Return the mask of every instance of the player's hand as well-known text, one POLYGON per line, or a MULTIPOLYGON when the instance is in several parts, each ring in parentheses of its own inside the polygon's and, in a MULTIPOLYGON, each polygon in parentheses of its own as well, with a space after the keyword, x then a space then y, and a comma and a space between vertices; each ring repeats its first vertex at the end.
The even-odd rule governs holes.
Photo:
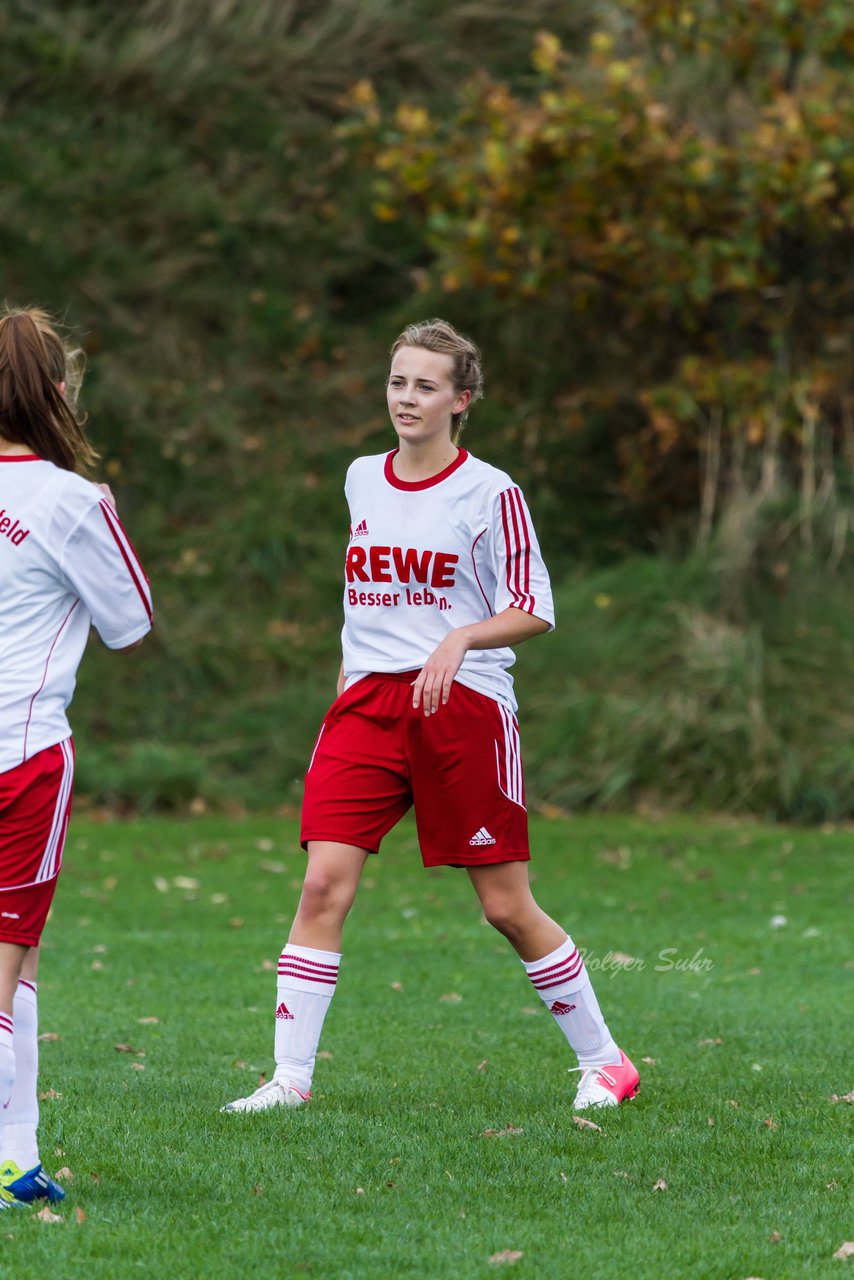
POLYGON ((104 483, 98 483, 97 487, 102 493, 106 499, 115 510, 116 508, 116 501, 112 492, 108 484, 104 483))
POLYGON ((425 717, 435 713, 448 702, 454 678, 460 668, 469 647, 461 629, 452 632, 440 643, 425 663, 413 684, 413 708, 417 710, 422 705, 425 717))

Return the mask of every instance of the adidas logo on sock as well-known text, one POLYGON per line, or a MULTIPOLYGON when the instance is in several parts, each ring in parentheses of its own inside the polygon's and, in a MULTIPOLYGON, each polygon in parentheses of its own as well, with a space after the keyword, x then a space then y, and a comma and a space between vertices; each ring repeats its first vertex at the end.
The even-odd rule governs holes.
POLYGON ((496 840, 488 831, 485 827, 481 827, 469 841, 469 845, 475 847, 492 845, 496 844, 496 840))
POLYGON ((352 537, 354 538, 358 537, 369 536, 369 532, 366 521, 364 518, 356 527, 353 532, 352 537))
POLYGON ((288 1009, 284 1002, 281 1002, 276 1011, 276 1019, 281 1019, 285 1020, 294 1018, 294 1016, 288 1009))
POLYGON ((559 1016, 567 1014, 576 1009, 576 1004, 567 1004, 560 1001, 556 1001, 550 1006, 550 1010, 554 1015, 559 1016))

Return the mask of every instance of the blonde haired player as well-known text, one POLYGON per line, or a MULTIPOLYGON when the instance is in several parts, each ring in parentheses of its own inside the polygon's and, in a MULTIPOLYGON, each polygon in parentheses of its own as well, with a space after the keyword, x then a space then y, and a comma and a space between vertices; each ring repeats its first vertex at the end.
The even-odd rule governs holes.
POLYGON ((536 904, 529 885, 527 816, 512 677, 513 646, 551 629, 554 623, 550 584, 524 497, 508 475, 470 455, 457 441, 470 404, 483 394, 479 354, 474 344, 442 320, 410 325, 392 346, 386 399, 399 446, 389 454, 360 458, 349 469, 346 484, 352 530, 345 563, 343 661, 337 698, 323 722, 306 775, 301 837, 309 858, 300 903, 278 967, 274 1078, 249 1096, 226 1105, 226 1112, 253 1112, 307 1102, 322 1024, 338 978, 342 932, 366 859, 412 804, 424 863, 465 868, 488 920, 514 946, 532 982, 577 1055, 581 1074, 574 1109, 615 1105, 638 1091, 638 1072, 610 1036, 579 953, 565 931, 536 904))
POLYGON ((75 473, 95 460, 75 408, 82 367, 80 352, 68 351, 53 324, 42 310, 6 310, 0 314, 0 1109, 0 1209, 41 1198, 61 1200, 65 1192, 43 1171, 38 1150, 37 968, 39 943, 61 866, 72 795, 74 756, 66 710, 73 693, 76 673, 93 623, 107 646, 121 651, 136 647, 151 627, 152 609, 148 581, 118 519, 109 490, 75 473))

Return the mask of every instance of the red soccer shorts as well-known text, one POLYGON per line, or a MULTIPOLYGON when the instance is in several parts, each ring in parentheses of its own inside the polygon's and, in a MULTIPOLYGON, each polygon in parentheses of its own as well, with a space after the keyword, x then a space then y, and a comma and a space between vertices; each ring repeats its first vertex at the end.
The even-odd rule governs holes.
POLYGON ((411 672, 371 675, 357 681, 336 700, 324 720, 306 776, 302 815, 301 841, 334 841, 377 852, 383 838, 413 804, 424 866, 469 866, 530 859, 518 728, 515 716, 498 702, 454 681, 448 704, 429 717, 412 707, 412 684, 418 672, 411 672))
POLYGON ((74 767, 73 743, 69 739, 38 753, 21 765, 0 774, 0 941, 27 946, 38 945, 52 900, 61 864, 71 807, 74 767))

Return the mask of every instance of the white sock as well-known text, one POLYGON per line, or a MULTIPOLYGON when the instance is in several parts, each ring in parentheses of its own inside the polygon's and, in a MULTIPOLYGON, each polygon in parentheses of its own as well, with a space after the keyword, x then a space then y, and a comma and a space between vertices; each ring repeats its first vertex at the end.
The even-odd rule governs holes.
POLYGON ((580 1067, 602 1066, 620 1063, 620 1052, 606 1025, 582 959, 571 938, 567 937, 561 946, 538 961, 523 963, 529 978, 577 1055, 580 1067))
POLYGON ((278 970, 275 1045, 276 1070, 274 1078, 294 1085, 300 1093, 307 1095, 310 1090, 316 1055, 324 1020, 336 986, 341 954, 288 944, 280 955, 278 970))
POLYGON ((15 1079, 8 1105, 3 1114, 0 1136, 0 1154, 3 1160, 11 1159, 25 1172, 39 1164, 37 1136, 39 1113, 37 1085, 38 1069, 38 1023, 37 986, 22 978, 17 987, 13 1003, 14 1030, 15 1079))
POLYGON ((13 1045, 13 1017, 0 1011, 0 1107, 5 1112, 13 1088, 15 1077, 15 1057, 13 1045))

